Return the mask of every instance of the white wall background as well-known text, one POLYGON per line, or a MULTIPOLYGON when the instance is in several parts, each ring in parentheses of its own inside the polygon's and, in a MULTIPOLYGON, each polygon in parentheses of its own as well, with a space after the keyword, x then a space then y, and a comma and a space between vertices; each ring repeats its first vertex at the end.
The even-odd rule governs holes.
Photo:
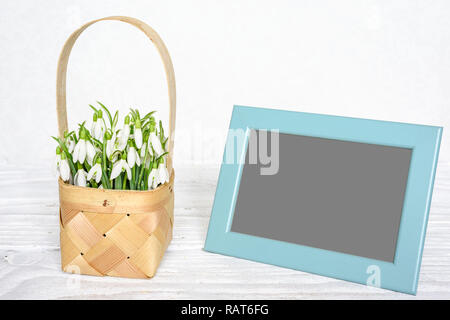
MULTIPOLYGON (((127 15, 142 19, 159 32, 171 54, 175 69, 178 92, 178 102, 175 165, 198 163, 215 164, 220 163, 233 103, 238 104, 443 126, 450 126, 450 1, 441 0, 425 1, 402 0, 388 1, 334 0, 310 1, 281 0, 277 1, 215 1, 209 0, 173 1, 49 0, 43 1, 21 0, 0 0, 0 163, 44 165, 52 160, 56 144, 49 137, 57 134, 55 107, 55 80, 57 59, 64 42, 71 32, 88 20, 111 15, 127 15)), ((68 107, 71 127, 92 115, 87 105, 99 100, 124 112, 131 106, 147 110, 156 108, 167 124, 167 96, 163 68, 155 48, 137 29, 119 22, 103 22, 91 27, 81 36, 72 53, 68 71, 68 107)), ((444 129, 440 161, 450 161, 450 151, 444 129)))

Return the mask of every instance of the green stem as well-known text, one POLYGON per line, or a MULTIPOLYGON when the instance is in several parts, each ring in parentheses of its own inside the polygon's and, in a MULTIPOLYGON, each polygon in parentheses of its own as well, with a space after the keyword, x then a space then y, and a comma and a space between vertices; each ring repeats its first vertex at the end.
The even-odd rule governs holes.
POLYGON ((124 172, 123 182, 122 189, 122 190, 126 190, 127 178, 127 172, 124 172))
POLYGON ((84 167, 86 172, 89 172, 91 168, 91 167, 87 161, 86 159, 85 162, 83 164, 84 167))
POLYGON ((58 142, 59 145, 63 151, 64 153, 65 151, 66 157, 67 159, 73 176, 75 176, 76 172, 77 172, 74 164, 73 161, 72 155, 71 155, 66 146, 60 138, 57 138, 52 136, 53 139, 58 142))
MULTIPOLYGON (((151 170, 152 169, 147 168, 145 168, 145 177, 143 183, 144 181, 144 189, 142 190, 148 190, 148 177, 151 170)), ((150 163, 150 168, 151 168, 151 164, 150 163)))
POLYGON ((136 170, 135 176, 135 180, 134 183, 137 190, 139 190, 139 186, 138 181, 140 173, 140 166, 135 166, 136 170))
POLYGON ((110 189, 110 187, 108 179, 105 172, 103 170, 102 172, 102 179, 101 177, 103 188, 106 189, 110 189))
POLYGON ((105 137, 104 138, 103 142, 102 159, 102 167, 103 165, 102 174, 102 184, 105 186, 102 186, 106 189, 110 189, 111 187, 109 183, 108 179, 106 175, 107 169, 107 164, 106 149, 106 145, 107 141, 105 137))
POLYGON ((148 153, 147 151, 144 157, 143 164, 140 166, 142 166, 138 181, 137 185, 140 186, 142 181, 143 176, 146 163, 147 161, 148 153))
POLYGON ((115 189, 121 190, 122 188, 122 174, 120 174, 115 180, 115 189))
POLYGON ((132 176, 130 182, 130 188, 131 190, 135 190, 135 183, 136 169, 137 165, 133 166, 132 171, 132 176))

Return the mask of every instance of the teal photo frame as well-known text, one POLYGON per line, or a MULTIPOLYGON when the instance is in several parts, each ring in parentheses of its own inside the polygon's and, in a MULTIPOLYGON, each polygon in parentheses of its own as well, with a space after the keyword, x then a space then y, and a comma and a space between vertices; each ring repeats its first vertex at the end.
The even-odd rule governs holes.
POLYGON ((368 278, 375 268, 380 274, 379 287, 409 294, 416 294, 429 212, 442 132, 443 128, 439 127, 307 113, 241 106, 234 106, 229 130, 243 130, 246 138, 234 142, 234 136, 229 134, 227 138, 227 145, 235 144, 238 161, 230 163, 225 162, 225 153, 219 176, 204 249, 207 251, 279 266, 368 285, 368 278), (390 262, 266 238, 230 231, 242 173, 250 129, 276 130, 281 133, 405 148, 412 149, 411 158, 397 240, 394 261, 390 262))

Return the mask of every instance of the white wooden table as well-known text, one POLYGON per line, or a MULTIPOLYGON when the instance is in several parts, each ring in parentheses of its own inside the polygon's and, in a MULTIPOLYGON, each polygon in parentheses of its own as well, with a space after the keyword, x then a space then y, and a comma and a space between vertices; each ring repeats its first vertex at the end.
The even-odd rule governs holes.
POLYGON ((203 169, 198 167, 188 168, 177 168, 175 187, 175 216, 174 237, 155 277, 149 280, 145 280, 69 275, 62 272, 60 268, 57 182, 50 169, 20 168, 4 165, 0 165, 0 299, 243 299, 385 299, 404 299, 425 298, 450 299, 450 163, 439 163, 423 258, 417 297, 282 268, 205 252, 203 248, 213 201, 219 168, 203 169))

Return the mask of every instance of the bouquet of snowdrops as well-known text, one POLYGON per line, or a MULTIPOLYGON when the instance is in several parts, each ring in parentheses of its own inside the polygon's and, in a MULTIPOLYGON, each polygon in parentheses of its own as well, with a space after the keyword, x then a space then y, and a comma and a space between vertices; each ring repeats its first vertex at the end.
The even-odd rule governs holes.
POLYGON ((86 122, 79 124, 77 131, 65 132, 63 138, 53 137, 58 143, 56 150, 56 164, 58 174, 64 182, 78 186, 108 189, 133 190, 146 190, 155 189, 159 185, 169 181, 169 175, 166 165, 166 149, 167 139, 164 135, 164 131, 161 120, 158 127, 152 111, 142 117, 137 109, 133 109, 125 116, 123 128, 117 129, 119 117, 117 110, 113 117, 107 107, 98 101, 99 107, 90 106, 94 111, 92 124, 89 131, 86 127, 86 122), (106 122, 103 113, 108 116, 106 122))

